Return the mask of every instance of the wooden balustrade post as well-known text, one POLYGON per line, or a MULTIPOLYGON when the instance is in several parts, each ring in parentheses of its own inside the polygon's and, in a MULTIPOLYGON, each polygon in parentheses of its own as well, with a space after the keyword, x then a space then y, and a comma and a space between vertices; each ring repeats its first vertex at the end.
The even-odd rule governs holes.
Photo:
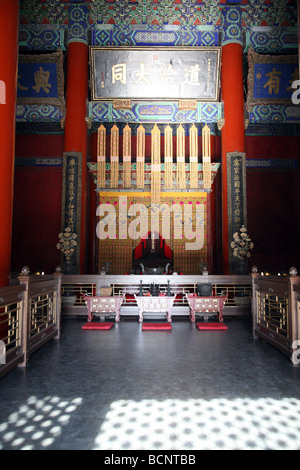
POLYGON ((295 267, 291 267, 289 271, 290 275, 288 285, 288 308, 289 336, 291 352, 291 358, 296 350, 300 348, 297 340, 300 340, 300 324, 298 316, 298 294, 295 290, 295 286, 300 284, 300 278, 295 267))
POLYGON ((61 326, 61 296, 62 278, 63 274, 61 272, 59 268, 57 268, 57 270, 53 273, 53 277, 57 280, 57 283, 55 287, 55 321, 57 328, 57 333, 55 337, 53 338, 58 339, 60 338, 61 326))
POLYGON ((255 282, 255 281, 260 275, 256 266, 253 266, 251 274, 252 280, 252 299, 251 303, 252 323, 252 328, 253 338, 257 340, 257 336, 255 332, 255 327, 257 316, 257 286, 255 282))
POLYGON ((23 357, 23 361, 18 364, 21 367, 27 367, 28 355, 29 329, 30 309, 30 296, 29 292, 30 282, 29 270, 26 266, 22 270, 22 275, 18 277, 20 285, 24 285, 25 287, 23 294, 22 311, 20 321, 20 326, 21 332, 20 336, 21 340, 21 349, 23 357))

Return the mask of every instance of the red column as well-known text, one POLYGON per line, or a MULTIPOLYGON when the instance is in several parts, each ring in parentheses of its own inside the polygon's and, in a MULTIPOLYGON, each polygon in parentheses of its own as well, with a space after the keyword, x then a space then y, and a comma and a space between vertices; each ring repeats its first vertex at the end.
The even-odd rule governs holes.
POLYGON ((65 132, 64 152, 82 152, 82 179, 81 214, 81 226, 80 267, 80 273, 85 273, 86 231, 86 221, 87 177, 87 125, 85 119, 87 115, 88 83, 88 44, 76 41, 68 43, 67 64, 66 95, 66 115, 64 132, 65 132))
POLYGON ((14 168, 16 107, 18 55, 19 2, 19 0, 0 0, 0 83, 1 87, 0 94, 0 218, 1 222, 0 239, 0 286, 8 285, 10 269, 11 247, 12 221, 14 168))
MULTIPOLYGON (((208 249, 208 253, 207 257, 208 261, 207 266, 209 273, 214 274, 217 272, 216 261, 216 204, 216 196, 217 192, 216 181, 213 182, 213 183, 211 192, 207 193, 207 221, 208 249)), ((216 136, 212 134, 210 138, 211 146, 211 161, 213 164, 216 160, 216 136)))
POLYGON ((243 51, 242 46, 238 43, 230 43, 222 46, 222 61, 221 80, 222 100, 224 103, 224 115, 225 123, 221 132, 222 144, 221 158, 222 166, 222 241, 223 263, 223 274, 229 274, 229 254, 228 225, 227 183, 227 171, 226 156, 228 152, 236 152, 234 151, 244 152, 245 127, 244 126, 244 108, 243 85, 243 51))
MULTIPOLYGON (((89 274, 97 274, 97 258, 96 260, 97 253, 97 246, 96 246, 98 238, 96 236, 96 212, 98 199, 97 194, 95 190, 96 186, 92 178, 89 178, 89 234, 89 274)), ((93 132, 91 138, 91 161, 95 164, 97 161, 97 139, 98 135, 97 132, 93 132)))

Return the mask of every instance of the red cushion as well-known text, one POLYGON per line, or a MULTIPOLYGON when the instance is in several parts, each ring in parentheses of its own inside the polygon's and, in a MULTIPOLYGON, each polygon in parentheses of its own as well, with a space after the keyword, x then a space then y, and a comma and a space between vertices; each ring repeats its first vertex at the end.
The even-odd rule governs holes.
POLYGON ((200 322, 195 324, 199 330, 227 330, 228 328, 224 323, 218 322, 200 322))
POLYGON ((171 324, 169 323, 143 323, 142 328, 142 330, 171 330, 172 328, 171 324))

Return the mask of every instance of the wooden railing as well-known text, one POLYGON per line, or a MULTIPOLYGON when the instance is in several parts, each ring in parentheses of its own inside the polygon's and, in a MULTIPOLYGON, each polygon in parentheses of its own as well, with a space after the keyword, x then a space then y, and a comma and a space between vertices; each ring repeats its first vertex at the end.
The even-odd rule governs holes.
POLYGON ((0 288, 0 378, 17 365, 26 367, 29 356, 36 350, 52 338, 59 338, 60 334, 61 300, 61 281, 62 275, 59 271, 51 276, 42 276, 38 277, 30 276, 27 269, 23 269, 22 275, 18 277, 18 284, 0 288))
POLYGON ((288 276, 268 276, 259 274, 255 268, 252 273, 252 304, 253 334, 254 338, 262 338, 280 350, 289 357, 293 365, 298 365, 300 362, 300 318, 299 314, 300 300, 300 279, 295 268, 291 268, 288 276))
POLYGON ((83 294, 100 295, 100 289, 103 287, 112 287, 112 295, 118 295, 125 294, 125 300, 122 305, 121 310, 121 317, 127 315, 138 315, 138 308, 134 298, 134 294, 139 292, 140 286, 142 281, 143 291, 148 291, 151 284, 159 284, 161 292, 166 292, 168 288, 168 280, 172 295, 176 293, 176 300, 173 307, 172 315, 189 315, 189 309, 185 294, 188 293, 196 293, 198 283, 213 284, 213 295, 229 295, 224 310, 224 315, 249 315, 251 308, 251 275, 242 276, 230 275, 114 275, 63 275, 62 282, 62 299, 66 298, 64 294, 69 293, 74 295, 75 302, 70 306, 64 304, 64 299, 62 302, 62 315, 83 315, 87 314, 87 309, 83 298, 83 294))

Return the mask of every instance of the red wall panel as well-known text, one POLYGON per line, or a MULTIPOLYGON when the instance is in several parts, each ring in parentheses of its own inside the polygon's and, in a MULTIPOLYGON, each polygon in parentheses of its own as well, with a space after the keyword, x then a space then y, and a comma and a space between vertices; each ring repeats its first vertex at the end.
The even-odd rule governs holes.
MULTIPOLYGON (((247 198, 248 232, 255 245, 249 263, 249 267, 256 265, 260 271, 267 270, 272 272, 287 271, 293 265, 300 267, 299 239, 300 231, 299 223, 300 213, 296 198, 299 186, 299 171, 286 171, 277 169, 269 170, 252 169, 247 171, 247 198)), ((297 159, 299 151, 299 137, 272 136, 268 137, 255 136, 246 138, 246 153, 247 159, 297 159)))
POLYGON ((266 159, 270 158, 274 159, 297 158, 299 151, 299 136, 246 136, 245 141, 245 150, 247 159, 253 159, 257 158, 262 159, 266 159))
POLYGON ((62 156, 63 153, 64 137, 63 135, 17 135, 16 140, 16 157, 43 157, 47 156, 52 157, 62 156))
MULTIPOLYGON (((61 226, 62 173, 62 166, 33 166, 32 162, 28 160, 29 165, 16 166, 15 171, 12 245, 11 272, 19 272, 24 265, 29 266, 31 273, 40 270, 51 273, 60 262, 60 254, 56 247, 61 226)), ((16 158, 24 157, 24 163, 28 157, 62 157, 63 149, 63 135, 45 135, 27 136, 17 136, 16 143, 16 158)))

